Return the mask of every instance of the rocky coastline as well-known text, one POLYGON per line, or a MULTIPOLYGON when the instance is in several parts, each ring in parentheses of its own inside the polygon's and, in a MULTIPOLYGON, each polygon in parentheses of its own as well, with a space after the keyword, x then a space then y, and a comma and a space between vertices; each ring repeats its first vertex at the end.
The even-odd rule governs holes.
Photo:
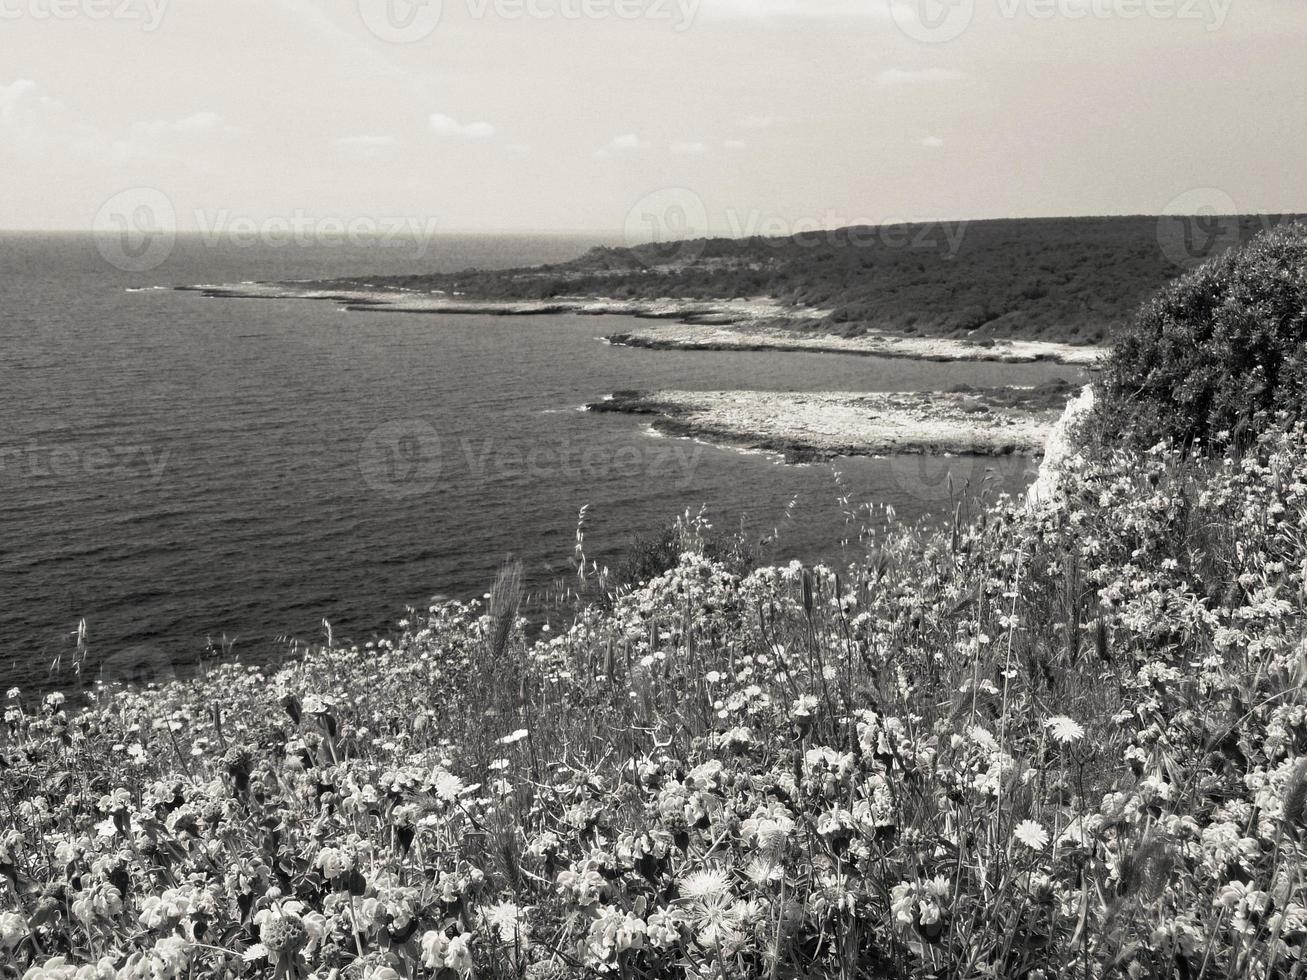
POLYGON ((223 299, 297 299, 335 303, 348 311, 415 313, 441 315, 538 316, 552 315, 619 316, 660 322, 607 335, 604 339, 611 344, 655 350, 715 350, 826 353, 936 361, 983 361, 1013 363, 1051 362, 1093 368, 1104 352, 1098 347, 1046 341, 917 336, 873 330, 857 336, 841 336, 822 325, 827 311, 811 307, 794 307, 766 298, 710 300, 675 299, 620 299, 588 296, 556 297, 546 300, 478 300, 462 296, 383 287, 339 289, 321 283, 249 283, 182 286, 177 289, 223 299))
POLYGON ((743 449, 775 453, 789 463, 824 461, 840 457, 912 454, 955 455, 1038 455, 1075 387, 1064 383, 1030 388, 974 389, 928 392, 634 391, 614 393, 605 400, 587 405, 589 411, 648 416, 655 431, 743 449))

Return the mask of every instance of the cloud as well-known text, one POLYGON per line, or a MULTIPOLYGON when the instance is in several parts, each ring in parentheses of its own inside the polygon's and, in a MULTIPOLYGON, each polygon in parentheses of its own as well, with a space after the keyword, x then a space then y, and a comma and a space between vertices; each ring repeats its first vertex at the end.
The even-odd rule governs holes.
POLYGON ((776 125, 777 121, 776 117, 768 115, 748 115, 738 120, 736 124, 739 128, 750 130, 757 130, 766 129, 776 125))
POLYGON ((35 106, 43 108, 57 108, 59 104, 54 100, 38 94, 39 87, 32 79, 18 79, 7 85, 0 85, 0 121, 8 122, 15 119, 20 113, 35 106))
POLYGON ((700 0, 698 17, 711 20, 753 21, 867 19, 887 20, 891 15, 888 3, 878 0, 700 0))
POLYGON ((352 31, 340 25, 324 9, 335 5, 322 4, 316 0, 272 0, 272 4, 292 16, 297 29, 312 31, 325 44, 335 50, 324 59, 346 75, 368 77, 402 83, 415 94, 425 94, 433 90, 434 80, 428 72, 395 64, 382 52, 387 46, 376 47, 372 42, 376 40, 365 32, 352 31))
POLYGON ((951 69, 939 68, 930 68, 914 70, 892 68, 881 71, 876 78, 876 84, 884 86, 931 83, 940 83, 960 80, 966 77, 965 73, 951 69))
POLYGON ((595 151, 594 157, 602 159, 621 153, 626 153, 647 148, 649 144, 634 133, 620 135, 614 138, 607 144, 595 151))
POLYGON ((932 149, 937 149, 944 146, 944 140, 936 136, 929 136, 921 140, 921 146, 932 149))
POLYGON ((390 148, 396 146, 398 142, 394 136, 384 135, 358 135, 354 136, 344 137, 336 139, 337 145, 344 147, 352 147, 374 149, 390 148))
POLYGON ((178 157, 193 152, 196 141, 212 141, 234 136, 240 132, 239 128, 225 123, 221 114, 209 111, 201 111, 175 120, 160 119, 134 123, 126 135, 112 139, 106 151, 109 157, 117 162, 133 162, 178 157))
POLYGON ((224 127, 222 118, 219 114, 209 111, 202 111, 177 121, 171 124, 172 131, 181 134, 193 134, 214 132, 225 129, 229 131, 234 131, 235 127, 224 127))
POLYGON ((335 145, 338 150, 350 157, 361 160, 374 160, 388 155, 398 147, 399 141, 392 135, 354 135, 335 139, 335 145))
POLYGON ((233 135, 239 131, 237 127, 226 125, 219 114, 209 111, 203 111, 175 120, 156 120, 133 123, 130 139, 147 141, 173 137, 196 137, 214 135, 233 135))
POLYGON ((56 153, 75 152, 79 155, 90 155, 96 150, 96 137, 93 128, 73 121, 60 101, 42 93, 37 83, 29 79, 19 79, 7 84, 0 84, 0 157, 10 155, 37 158, 56 153))
POLYGON ((744 149, 747 144, 741 140, 731 139, 733 140, 726 140, 723 144, 726 149, 737 150, 744 149))
POLYGON ((701 142, 675 142, 671 144, 670 149, 673 154, 697 156, 704 155, 707 151, 707 146, 701 142))
POLYGON ((488 122, 480 121, 465 123, 460 123, 450 116, 440 113, 434 113, 429 118, 429 122, 432 128, 438 135, 474 139, 484 139, 492 137, 495 133, 495 127, 488 122))
POLYGON ((218 112, 201 111, 176 119, 158 119, 133 123, 124 131, 111 132, 81 120, 59 100, 42 93, 40 86, 30 79, 20 79, 8 84, 0 84, 0 156, 9 155, 45 163, 61 164, 89 159, 114 163, 136 163, 193 157, 197 142, 221 139, 239 132, 238 128, 226 125, 218 112))

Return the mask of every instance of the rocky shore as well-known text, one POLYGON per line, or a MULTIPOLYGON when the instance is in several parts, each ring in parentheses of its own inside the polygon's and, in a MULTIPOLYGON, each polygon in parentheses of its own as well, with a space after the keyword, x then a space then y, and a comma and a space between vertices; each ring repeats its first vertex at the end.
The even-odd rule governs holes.
POLYGON ((790 306, 765 298, 702 301, 676 298, 629 300, 586 296, 556 297, 543 301, 476 300, 456 295, 405 290, 388 287, 342 289, 315 283, 243 283, 231 285, 198 285, 178 288, 216 298, 267 299, 299 299, 337 303, 347 310, 458 315, 533 316, 564 314, 629 317, 662 322, 606 336, 608 343, 648 349, 766 351, 832 353, 938 361, 991 361, 1011 363, 1053 362, 1092 368, 1103 354, 1102 348, 1041 341, 984 339, 977 341, 945 337, 913 336, 875 331, 848 338, 822 329, 821 321, 828 311, 816 308, 790 306))
POLYGON ((791 307, 769 299, 699 300, 670 298, 629 300, 589 296, 555 297, 548 300, 479 300, 451 294, 403 290, 390 287, 344 289, 324 284, 251 282, 236 284, 177 286, 180 291, 198 292, 210 298, 295 299, 335 302, 349 309, 411 313, 513 316, 571 314, 600 316, 613 315, 707 325, 755 325, 814 322, 826 313, 821 309, 791 307))
POLYGON ((944 392, 831 392, 693 391, 619 392, 603 401, 586 406, 589 410, 650 416, 656 431, 746 449, 778 453, 788 462, 813 462, 841 457, 905 454, 1037 455, 1043 451, 1045 440, 1075 389, 1071 385, 1055 384, 1032 388, 973 389, 944 392))
POLYGON ((1105 353, 1102 348, 1042 341, 998 340, 973 341, 942 337, 918 337, 872 331, 855 337, 762 324, 733 323, 709 329, 702 325, 660 324, 608 336, 609 343, 653 349, 703 350, 756 350, 848 354, 936 361, 992 361, 1010 363, 1052 362, 1092 368, 1105 353))

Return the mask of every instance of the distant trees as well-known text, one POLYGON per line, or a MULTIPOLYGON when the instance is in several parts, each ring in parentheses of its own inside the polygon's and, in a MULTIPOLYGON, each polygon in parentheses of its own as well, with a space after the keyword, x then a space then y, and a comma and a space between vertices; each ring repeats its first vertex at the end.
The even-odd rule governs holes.
MULTIPOLYGON (((773 238, 711 239, 592 250, 574 260, 542 267, 406 277, 389 281, 409 289, 438 289, 480 299, 537 299, 571 294, 634 298, 694 297, 707 300, 756 295, 829 310, 832 331, 849 335, 881 330, 977 339, 1014 338, 1097 344, 1122 327, 1159 284, 1181 272, 1159 238, 1159 219, 1150 217, 1023 219, 853 228, 773 238)), ((1238 239, 1249 239, 1268 219, 1254 216, 1236 219, 1238 239)), ((1228 238, 1218 235, 1193 247, 1199 256, 1226 246, 1228 238)))

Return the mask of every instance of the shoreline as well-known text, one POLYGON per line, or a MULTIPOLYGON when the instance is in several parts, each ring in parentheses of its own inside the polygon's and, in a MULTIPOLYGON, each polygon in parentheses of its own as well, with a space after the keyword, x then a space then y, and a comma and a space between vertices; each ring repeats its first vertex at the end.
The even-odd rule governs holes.
POLYGON ((1102 348, 1077 346, 1043 341, 999 340, 982 343, 943 337, 919 337, 873 331, 857 337, 813 333, 764 325, 743 327, 727 326, 708 331, 688 331, 673 325, 658 325, 606 336, 605 340, 614 345, 656 350, 765 351, 854 355, 938 362, 974 361, 1008 363, 1055 363, 1093 370, 1105 352, 1102 348))
POLYGON ((670 298, 629 300, 592 296, 560 296, 545 300, 480 300, 459 296, 388 288, 362 289, 319 288, 314 284, 253 282, 234 284, 201 284, 171 287, 176 291, 201 293, 205 298, 327 301, 341 304, 346 310, 356 308, 382 312, 511 316, 574 314, 594 316, 616 315, 710 325, 756 324, 815 321, 827 312, 816 308, 792 308, 771 299, 698 300, 670 298))
POLYGON ((1076 386, 1053 385, 1042 388, 981 389, 941 392, 900 392, 638 391, 618 392, 584 407, 592 412, 648 416, 656 432, 701 440, 726 447, 776 454, 787 463, 813 463, 854 456, 925 455, 1038 456, 1076 386))
POLYGON ((486 301, 393 289, 345 289, 315 288, 316 284, 254 283, 178 286, 173 289, 219 299, 304 300, 335 303, 347 312, 382 312, 442 315, 537 316, 570 314, 586 316, 623 316, 652 321, 670 321, 604 336, 602 340, 613 345, 658 350, 745 351, 838 354, 946 362, 1056 363, 1093 369, 1105 352, 1102 348, 1045 341, 997 339, 975 342, 957 338, 908 335, 877 331, 850 338, 820 330, 820 324, 827 311, 811 307, 791 307, 766 298, 699 301, 686 299, 630 300, 583 296, 536 301, 486 301))

